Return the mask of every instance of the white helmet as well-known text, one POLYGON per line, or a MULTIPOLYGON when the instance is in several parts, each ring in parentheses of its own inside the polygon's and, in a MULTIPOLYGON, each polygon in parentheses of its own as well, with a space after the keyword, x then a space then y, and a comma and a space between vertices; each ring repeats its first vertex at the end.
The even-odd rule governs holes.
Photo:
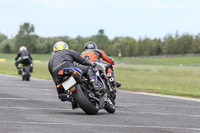
POLYGON ((21 46, 19 50, 20 51, 26 50, 25 51, 28 49, 24 46, 21 46))

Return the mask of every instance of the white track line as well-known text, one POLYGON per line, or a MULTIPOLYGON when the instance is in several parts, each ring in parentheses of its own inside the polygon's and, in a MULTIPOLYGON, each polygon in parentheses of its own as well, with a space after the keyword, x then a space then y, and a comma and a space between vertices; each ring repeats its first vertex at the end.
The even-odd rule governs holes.
POLYGON ((200 117, 200 115, 195 115, 187 114, 183 114, 169 113, 161 113, 147 112, 139 112, 125 111, 121 111, 117 110, 116 112, 126 113, 133 114, 142 114, 155 115, 169 116, 182 116, 193 117, 197 118, 195 117, 200 117))
POLYGON ((146 95, 160 97, 168 98, 175 99, 184 100, 191 101, 200 102, 200 99, 194 98, 185 97, 177 96, 164 95, 160 94, 149 93, 139 92, 135 92, 123 90, 117 90, 119 91, 129 93, 137 94, 142 95, 146 95))
POLYGON ((120 128, 142 128, 157 129, 170 129, 181 130, 185 130, 200 131, 200 128, 193 128, 177 127, 157 126, 141 126, 125 125, 113 125, 107 124, 109 125, 101 124, 70 124, 68 121, 67 123, 61 122, 56 123, 54 122, 31 122, 15 121, 0 121, 0 123, 9 124, 24 124, 31 125, 29 124, 34 125, 55 125, 53 126, 58 125, 73 126, 85 126, 83 127, 87 126, 100 127, 106 127, 111 128, 109 127, 120 128))
POLYGON ((196 115, 186 114, 176 114, 172 113, 174 114, 170 113, 159 113, 145 112, 137 112, 140 114, 145 114, 158 115, 172 116, 182 116, 193 117, 197 118, 195 117, 200 117, 200 115, 196 115))
MULTIPOLYGON (((200 106, 191 106, 187 105, 183 106, 179 105, 173 105, 169 104, 171 105, 167 104, 144 104, 130 103, 122 103, 123 105, 136 106, 155 106, 160 107, 161 106, 166 107, 170 107, 183 108, 200 108, 200 106)), ((117 105, 118 106, 119 105, 120 107, 120 100, 117 105)))

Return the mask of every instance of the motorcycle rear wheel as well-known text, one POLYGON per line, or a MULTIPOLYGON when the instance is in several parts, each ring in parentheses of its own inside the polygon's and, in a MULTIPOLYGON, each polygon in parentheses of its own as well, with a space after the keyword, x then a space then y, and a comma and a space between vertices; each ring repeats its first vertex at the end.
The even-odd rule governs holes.
POLYGON ((76 86, 76 90, 77 91, 73 92, 73 97, 74 97, 76 102, 79 106, 85 113, 89 115, 93 115, 97 114, 97 113, 99 109, 98 108, 97 109, 95 105, 90 102, 90 101, 85 95, 82 90, 80 85, 78 83, 76 86))
POLYGON ((29 67, 27 67, 25 68, 26 72, 26 81, 29 81, 30 79, 30 71, 29 67))

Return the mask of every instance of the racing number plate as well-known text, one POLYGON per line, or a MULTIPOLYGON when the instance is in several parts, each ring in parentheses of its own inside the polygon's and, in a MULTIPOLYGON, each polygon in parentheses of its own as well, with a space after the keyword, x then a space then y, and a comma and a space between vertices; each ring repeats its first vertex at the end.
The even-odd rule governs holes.
POLYGON ((76 82, 74 78, 73 77, 72 75, 69 79, 68 79, 63 83, 62 84, 62 85, 65 90, 66 91, 71 88, 75 83, 76 85, 76 82))

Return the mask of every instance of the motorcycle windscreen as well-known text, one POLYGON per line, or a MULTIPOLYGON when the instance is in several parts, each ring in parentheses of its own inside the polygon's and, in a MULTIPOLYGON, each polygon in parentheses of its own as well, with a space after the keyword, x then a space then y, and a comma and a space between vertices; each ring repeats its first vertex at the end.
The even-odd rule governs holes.
POLYGON ((65 91, 69 90, 72 86, 76 84, 76 82, 74 78, 73 77, 72 75, 71 77, 64 82, 63 81, 62 85, 65 90, 65 91))

